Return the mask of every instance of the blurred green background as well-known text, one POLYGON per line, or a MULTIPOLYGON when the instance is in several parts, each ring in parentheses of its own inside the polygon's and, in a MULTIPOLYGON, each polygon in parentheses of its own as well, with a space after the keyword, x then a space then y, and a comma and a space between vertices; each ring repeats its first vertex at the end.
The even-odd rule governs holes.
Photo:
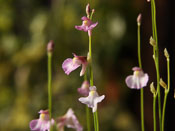
MULTIPOLYGON (((78 100, 79 96, 77 90, 83 81, 83 77, 79 77, 80 68, 67 76, 63 71, 61 67, 63 61, 67 58, 72 57, 72 53, 79 55, 86 55, 88 51, 88 38, 87 33, 76 30, 73 26, 81 24, 81 17, 85 15, 85 7, 89 0, 0 0, 0 131, 29 131, 29 122, 33 119, 38 118, 38 111, 41 109, 47 109, 47 55, 46 48, 49 40, 53 40, 55 44, 53 56, 53 114, 55 118, 64 114, 71 107, 75 112, 80 122, 86 130, 85 107, 78 100)), ((143 0, 90 0, 91 7, 96 9, 93 19, 94 22, 98 21, 98 26, 93 30, 92 43, 94 78, 94 82, 98 89, 99 94, 105 94, 106 98, 99 106, 100 131, 140 131, 140 110, 139 91, 130 89, 126 87, 125 80, 126 76, 132 73, 131 68, 138 65, 137 62, 137 25, 136 21, 137 15, 141 12, 143 16, 143 26, 141 27, 142 33, 142 54, 143 68, 150 76, 150 80, 147 87, 145 87, 145 123, 146 131, 152 130, 152 95, 149 90, 149 84, 156 80, 155 75, 155 69, 152 58, 152 48, 149 44, 149 38, 151 35, 151 27, 150 4, 143 0)), ((173 11, 173 6, 174 1, 157 1, 157 6, 158 32, 160 44, 160 68, 163 79, 166 81, 166 61, 163 55, 163 50, 166 46, 170 51, 170 56, 173 51, 174 34, 172 31, 174 26, 173 22, 174 18, 173 11)), ((167 105, 167 113, 165 127, 167 131, 173 131, 174 110, 173 89, 171 89, 167 105)))

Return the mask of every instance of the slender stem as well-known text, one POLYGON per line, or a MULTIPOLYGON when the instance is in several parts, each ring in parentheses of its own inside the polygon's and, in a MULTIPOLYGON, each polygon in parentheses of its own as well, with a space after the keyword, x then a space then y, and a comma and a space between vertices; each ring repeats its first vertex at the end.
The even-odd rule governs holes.
POLYGON ((52 73, 51 68, 52 64, 51 66, 52 62, 52 53, 50 52, 48 52, 48 100, 49 114, 51 119, 52 117, 52 82, 51 84, 52 78, 52 73))
MULTIPOLYGON (((48 104, 49 112, 50 120, 52 117, 52 69, 51 71, 52 67, 52 52, 48 52, 48 104)), ((51 129, 50 127, 50 131, 53 131, 53 128, 50 124, 51 129)))
POLYGON ((97 131, 97 125, 96 122, 97 124, 95 112, 93 115, 94 119, 94 130, 97 131))
POLYGON ((161 98, 160 87, 159 83, 160 81, 159 66, 159 55, 158 40, 157 33, 156 18, 156 8, 155 1, 153 0, 151 0, 151 4, 152 20, 153 36, 153 38, 156 42, 156 47, 154 47, 154 52, 155 60, 154 58, 156 70, 157 80, 157 84, 158 100, 159 116, 159 125, 161 131, 162 128, 162 123, 161 125, 162 120, 160 119, 162 119, 161 112, 161 98))
POLYGON ((165 113, 166 105, 167 97, 168 93, 166 88, 165 90, 164 102, 163 106, 162 115, 162 131, 164 131, 164 123, 165 113))
POLYGON ((89 108, 90 107, 86 106, 86 114, 87 126, 87 131, 91 131, 91 129, 90 126, 91 128, 90 121, 90 113, 89 108))
POLYGON ((91 36, 89 36, 89 59, 90 73, 90 85, 93 86, 93 75, 92 62, 92 47, 91 36))
MULTIPOLYGON (((93 75, 92 62, 92 48, 91 35, 89 35, 89 59, 90 73, 90 85, 93 86, 94 85, 93 82, 93 75)), ((94 127, 95 131, 99 131, 99 126, 98 119, 98 115, 97 110, 94 114, 94 127)), ((90 32, 89 34, 91 34, 90 32)))
POLYGON ((154 94, 153 101, 153 117, 154 127, 154 131, 156 131, 156 99, 157 95, 154 94))
POLYGON ((97 126, 97 131, 99 131, 99 125, 98 122, 99 124, 98 119, 98 112, 96 111, 95 113, 97 126))
MULTIPOLYGON (((144 131, 144 92, 143 87, 140 92, 140 99, 141 113, 141 125, 142 131, 144 131)), ((137 32, 138 36, 138 59, 139 67, 142 68, 141 57, 140 41, 140 24, 138 24, 138 34, 137 32)))
MULTIPOLYGON (((90 113, 89 108, 90 107, 86 106, 86 115, 87 129, 89 131, 91 131, 91 127, 90 118, 90 113)), ((87 70, 84 75, 84 81, 88 80, 87 79, 87 70)))
POLYGON ((138 38, 137 36, 138 40, 138 59, 139 67, 142 68, 141 57, 141 51, 140 46, 141 48, 140 43, 140 25, 138 25, 138 33, 137 31, 138 38))
POLYGON ((162 117, 162 131, 164 131, 164 125, 165 115, 166 105, 167 97, 169 92, 170 86, 170 62, 168 57, 167 59, 167 73, 168 81, 167 79, 168 83, 168 86, 165 90, 164 102, 163 106, 162 117))
POLYGON ((144 131, 144 92, 143 87, 140 92, 140 96, 141 102, 140 100, 141 104, 141 123, 142 131, 144 131))

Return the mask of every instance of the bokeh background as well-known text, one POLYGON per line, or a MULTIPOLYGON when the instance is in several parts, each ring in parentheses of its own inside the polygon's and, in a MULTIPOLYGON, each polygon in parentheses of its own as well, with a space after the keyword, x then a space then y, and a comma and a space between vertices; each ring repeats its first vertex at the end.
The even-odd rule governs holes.
MULTIPOLYGON (((126 87, 125 80, 126 76, 132 73, 131 68, 138 65, 137 60, 137 26, 136 19, 138 14, 142 13, 141 39, 142 43, 142 61, 144 71, 148 73, 150 77, 148 85, 145 89, 145 125, 146 131, 153 131, 152 110, 152 95, 150 92, 149 85, 152 81, 156 82, 155 68, 152 58, 152 48, 149 44, 149 39, 152 34, 150 4, 143 0, 51 0, 0 0, 0 131, 29 131, 29 122, 33 119, 38 118, 38 111, 41 109, 47 109, 47 55, 46 48, 49 40, 53 40, 55 44, 53 56, 53 112, 54 118, 61 116, 66 113, 67 109, 71 107, 75 112, 81 124, 85 127, 85 107, 77 100, 80 96, 77 91, 83 81, 83 77, 79 77, 80 68, 67 76, 63 71, 61 67, 63 61, 68 57, 72 57, 72 53, 79 55, 86 55, 88 50, 88 38, 87 33, 75 30, 74 26, 81 24, 81 17, 85 15, 85 5, 89 2, 96 11, 93 17, 93 21, 99 21, 98 26, 93 30, 92 43, 93 58, 94 82, 98 89, 99 94, 105 94, 106 98, 99 106, 100 131, 140 131, 140 94, 138 90, 132 90, 126 87)), ((166 82, 166 59, 164 58, 163 51, 165 47, 170 51, 171 67, 171 89, 168 98, 165 123, 165 131, 171 131, 175 130, 174 123, 175 119, 175 115, 174 111, 175 107, 174 97, 174 62, 175 48, 174 19, 175 5, 174 0, 156 0, 157 8, 157 18, 158 34, 160 50, 160 70, 161 76, 166 82)), ((72 129, 65 129, 68 131, 72 129)))

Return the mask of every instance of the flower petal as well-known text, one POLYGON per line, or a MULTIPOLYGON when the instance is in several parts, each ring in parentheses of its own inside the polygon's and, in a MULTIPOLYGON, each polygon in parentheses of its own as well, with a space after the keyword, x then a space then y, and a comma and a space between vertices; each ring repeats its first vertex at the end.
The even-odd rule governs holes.
POLYGON ((144 73, 144 77, 143 75, 140 79, 141 86, 144 87, 146 86, 149 79, 149 77, 147 73, 145 75, 144 73))
POLYGON ((63 62, 62 67, 65 73, 68 75, 74 70, 78 68, 80 65, 80 64, 75 63, 77 62, 73 63, 73 59, 69 58, 67 59, 63 62))
POLYGON ((91 24, 88 28, 88 30, 91 30, 97 26, 98 22, 91 24))
POLYGON ((80 73, 80 76, 83 76, 86 70, 87 65, 86 64, 82 64, 82 69, 80 73))
POLYGON ((39 126, 38 123, 39 125, 38 121, 39 121, 37 118, 36 120, 32 120, 29 124, 31 130, 39 130, 39 126))

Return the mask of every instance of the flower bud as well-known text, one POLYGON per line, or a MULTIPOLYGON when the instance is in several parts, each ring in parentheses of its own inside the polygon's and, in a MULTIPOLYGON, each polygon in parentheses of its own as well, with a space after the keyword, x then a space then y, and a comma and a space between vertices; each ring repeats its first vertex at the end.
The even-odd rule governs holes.
POLYGON ((167 89, 167 85, 163 80, 161 77, 160 81, 160 85, 165 89, 167 89))
POLYGON ((156 46, 156 42, 152 37, 151 35, 150 39, 150 43, 154 48, 156 46))
POLYGON ((54 42, 51 40, 50 40, 47 46, 47 51, 49 52, 53 52, 54 46, 54 42))
POLYGON ((164 50, 164 54, 167 59, 169 59, 169 54, 166 48, 164 50))
POLYGON ((150 85, 150 90, 155 96, 156 92, 155 88, 154 85, 153 81, 150 85))
POLYGON ((137 23, 139 27, 141 24, 141 20, 142 16, 141 13, 140 13, 137 18, 137 23))
POLYGON ((150 2, 150 0, 147 0, 147 2, 150 2))
POLYGON ((91 11, 89 2, 86 6, 86 13, 88 18, 89 18, 91 11))

